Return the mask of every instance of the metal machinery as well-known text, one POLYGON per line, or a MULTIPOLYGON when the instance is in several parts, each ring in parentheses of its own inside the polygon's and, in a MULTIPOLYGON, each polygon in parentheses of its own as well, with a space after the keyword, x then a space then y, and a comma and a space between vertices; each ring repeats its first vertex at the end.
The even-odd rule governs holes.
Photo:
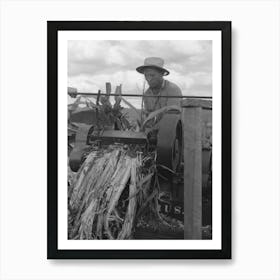
MULTIPOLYGON (((89 149, 93 143, 100 145, 100 147, 116 143, 137 145, 137 149, 145 152, 155 150, 157 151, 157 163, 159 172, 165 180, 160 178, 160 186, 163 191, 167 191, 171 193, 171 199, 169 198, 160 202, 161 211, 175 218, 182 220, 184 219, 184 187, 183 148, 184 144, 183 137, 183 127, 180 113, 171 111, 165 113, 154 129, 148 132, 138 132, 114 130, 110 127, 101 131, 97 124, 91 125, 86 122, 81 121, 76 123, 78 130, 70 137, 75 146, 71 148, 69 156, 69 165, 72 171, 77 172, 85 158, 89 149)), ((211 140, 211 145, 207 147, 202 145, 202 189, 203 195, 202 208, 202 224, 205 226, 212 225, 212 155, 211 140)), ((88 115, 92 115, 92 111, 84 116, 78 118, 88 119, 88 115)), ((207 122, 211 125, 212 119, 207 116, 207 122)), ((204 140, 207 137, 203 136, 204 140)))
POLYGON ((180 114, 171 113, 169 114, 165 114, 159 122, 155 130, 156 133, 150 133, 126 131, 114 130, 99 130, 94 125, 80 124, 77 126, 79 127, 75 137, 75 145, 69 156, 69 164, 72 171, 77 172, 84 159, 84 156, 88 148, 94 143, 98 143, 98 145, 108 145, 116 143, 129 144, 133 144, 138 145, 142 151, 147 151, 155 149, 157 150, 157 162, 160 166, 164 166, 171 170, 175 173, 180 165, 182 158, 182 138, 183 134, 182 129, 182 123, 180 118, 180 114))

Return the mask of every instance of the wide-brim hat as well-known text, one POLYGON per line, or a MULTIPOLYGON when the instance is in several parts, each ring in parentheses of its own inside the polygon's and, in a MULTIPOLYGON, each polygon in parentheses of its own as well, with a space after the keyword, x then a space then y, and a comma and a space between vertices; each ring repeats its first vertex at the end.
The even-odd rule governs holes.
POLYGON ((149 57, 144 60, 144 65, 137 67, 136 69, 139 73, 144 74, 144 70, 148 68, 155 68, 163 72, 164 77, 165 76, 169 74, 169 71, 163 67, 164 65, 164 60, 162 58, 156 57, 149 57))

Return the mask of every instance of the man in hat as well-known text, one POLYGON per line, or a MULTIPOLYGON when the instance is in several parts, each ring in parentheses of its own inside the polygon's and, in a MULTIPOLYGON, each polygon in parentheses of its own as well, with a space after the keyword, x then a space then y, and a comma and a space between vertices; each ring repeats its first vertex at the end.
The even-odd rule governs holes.
POLYGON ((144 94, 143 100, 144 102, 144 110, 147 115, 152 112, 166 106, 175 105, 180 106, 181 102, 181 98, 169 98, 165 96, 182 96, 181 89, 175 84, 169 81, 164 79, 163 77, 168 75, 169 71, 164 68, 164 59, 157 57, 149 57, 144 60, 144 65, 137 67, 136 69, 139 73, 144 74, 146 80, 149 86, 149 87, 144 94), (151 95, 153 97, 147 97, 151 95))

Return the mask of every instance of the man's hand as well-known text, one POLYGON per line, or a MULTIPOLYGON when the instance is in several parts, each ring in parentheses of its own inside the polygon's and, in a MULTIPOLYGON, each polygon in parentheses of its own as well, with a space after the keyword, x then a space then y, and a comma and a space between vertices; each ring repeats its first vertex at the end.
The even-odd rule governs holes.
POLYGON ((142 111, 142 115, 143 113, 144 117, 147 117, 149 114, 149 112, 143 108, 142 111))
POLYGON ((78 93, 77 88, 69 87, 67 88, 68 92, 68 95, 73 98, 76 98, 78 93))

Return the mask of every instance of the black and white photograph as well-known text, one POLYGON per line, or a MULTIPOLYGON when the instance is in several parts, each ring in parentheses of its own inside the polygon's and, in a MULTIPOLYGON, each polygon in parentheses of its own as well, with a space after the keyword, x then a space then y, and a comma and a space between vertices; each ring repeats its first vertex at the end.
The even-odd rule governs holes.
MULTIPOLYGON (((222 33, 221 29, 195 31, 185 22, 186 30, 142 31, 140 22, 137 31, 129 30, 98 31, 94 30, 59 31, 57 39, 57 68, 58 132, 58 182, 57 237, 58 249, 115 250, 191 250, 222 250, 226 242, 221 240, 226 231, 222 224, 222 216, 227 215, 230 222, 230 204, 223 208, 228 210, 222 213, 223 200, 221 196, 224 186, 224 196, 230 194, 230 185, 222 186, 221 176, 222 168, 222 96, 230 98, 230 92, 222 91, 222 71, 230 70, 221 67, 225 59, 222 55, 222 33)), ((230 23, 223 23, 226 28, 230 28, 230 23)))
POLYGON ((68 98, 69 126, 68 130, 69 166, 68 177, 69 217, 68 234, 70 239, 212 239, 211 161, 212 139, 212 41, 167 41, 68 41, 68 98), (201 200, 202 209, 198 209, 199 205, 194 205, 201 214, 194 222, 192 232, 184 229, 184 199, 188 200, 184 195, 184 164, 190 164, 189 160, 184 162, 184 146, 187 150, 197 145, 196 141, 201 143, 201 151, 197 151, 197 156, 201 163, 193 162, 193 165, 202 170, 200 178, 192 178, 201 181, 203 187, 194 199, 201 200), (194 120, 192 124, 202 131, 199 139, 189 143, 184 141, 189 133, 187 125, 188 114, 183 107, 190 99, 203 105, 200 113, 201 123, 194 120))

